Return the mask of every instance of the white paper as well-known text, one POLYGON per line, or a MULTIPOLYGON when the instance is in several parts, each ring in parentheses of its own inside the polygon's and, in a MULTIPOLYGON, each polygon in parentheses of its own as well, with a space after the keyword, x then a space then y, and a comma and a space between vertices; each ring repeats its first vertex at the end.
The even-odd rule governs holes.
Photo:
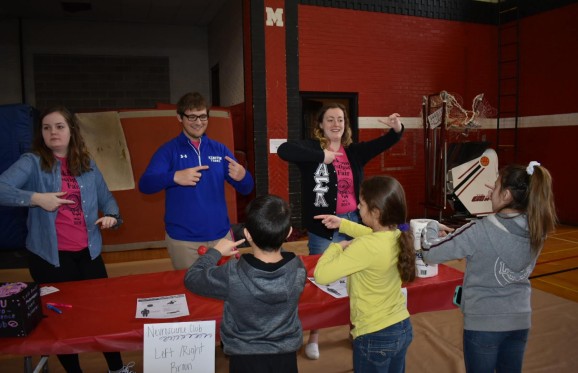
POLYGON ((313 277, 308 277, 309 281, 310 281, 323 291, 328 294, 336 298, 341 298, 348 297, 347 288, 347 283, 346 276, 334 282, 327 285, 321 285, 316 283, 313 277))
MULTIPOLYGON (((334 282, 327 285, 321 285, 316 283, 313 277, 308 277, 309 281, 310 281, 323 291, 332 296, 336 298, 343 298, 348 296, 347 289, 347 279, 348 278, 344 277, 334 282)), ((406 300, 406 308, 407 306, 407 301, 408 295, 407 288, 403 287, 401 291, 404 296, 406 300)))
POLYGON ((143 354, 144 373, 172 372, 177 373, 193 372, 198 373, 215 373, 215 337, 216 321, 210 321, 151 324, 144 324, 143 337, 144 341, 143 354))
POLYGON ((408 293, 407 288, 403 287, 402 286, 401 291, 405 298, 405 305, 407 309, 408 303, 408 293))
POLYGON ((40 289, 40 296, 42 296, 56 292, 60 291, 59 290, 58 288, 51 286, 42 286, 40 289))
POLYGON ((160 319, 175 318, 189 315, 188 305, 184 294, 180 294, 176 295, 147 298, 137 298, 136 311, 136 318, 160 319))

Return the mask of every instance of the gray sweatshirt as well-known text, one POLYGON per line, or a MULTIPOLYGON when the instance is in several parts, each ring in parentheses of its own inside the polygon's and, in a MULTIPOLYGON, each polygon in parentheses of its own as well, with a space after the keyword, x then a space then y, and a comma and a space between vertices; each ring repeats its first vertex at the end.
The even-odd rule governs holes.
POLYGON ((185 276, 184 282, 187 289, 198 295, 224 300, 223 318, 221 323, 220 334, 225 353, 230 355, 277 354, 297 351, 302 345, 302 328, 298 313, 298 302, 306 281, 306 270, 302 261, 294 253, 281 251, 284 259, 277 263, 265 263, 257 259, 251 254, 244 254, 238 260, 232 258, 222 266, 216 265, 221 256, 217 250, 211 248, 190 267, 185 276))
POLYGON ((461 309, 464 315, 464 329, 478 331, 506 331, 524 329, 529 329, 531 325, 531 306, 530 302, 531 288, 529 277, 535 267, 537 256, 531 253, 528 228, 526 215, 507 216, 496 214, 468 223, 444 238, 438 238, 438 222, 430 222, 422 233, 423 258, 429 265, 466 257, 466 267, 462 292, 461 309))

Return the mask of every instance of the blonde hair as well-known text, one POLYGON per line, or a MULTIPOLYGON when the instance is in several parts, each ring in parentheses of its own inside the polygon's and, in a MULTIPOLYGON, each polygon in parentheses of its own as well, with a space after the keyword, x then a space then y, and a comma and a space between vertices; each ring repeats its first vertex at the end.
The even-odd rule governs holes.
POLYGON ((339 109, 343 111, 344 117, 344 121, 345 125, 344 132, 341 139, 341 143, 345 149, 352 143, 352 133, 350 123, 345 106, 341 104, 337 103, 330 103, 324 105, 319 111, 317 116, 317 120, 315 124, 312 128, 312 137, 320 142, 322 149, 327 149, 330 143, 330 142, 325 136, 323 131, 320 127, 320 125, 323 121, 325 113, 330 109, 339 109))

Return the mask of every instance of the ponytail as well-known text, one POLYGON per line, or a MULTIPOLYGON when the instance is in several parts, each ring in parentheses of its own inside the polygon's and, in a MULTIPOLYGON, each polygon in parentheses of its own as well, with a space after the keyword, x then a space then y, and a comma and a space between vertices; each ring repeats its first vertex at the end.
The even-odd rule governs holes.
POLYGON ((527 213, 532 253, 537 254, 543 245, 547 235, 554 230, 557 223, 557 218, 555 209, 554 198, 552 187, 552 179, 550 174, 546 168, 539 166, 534 166, 534 171, 530 178, 528 193, 528 198, 527 213))
POLYGON ((413 234, 410 226, 405 222, 407 218, 407 208, 404 190, 400 183, 395 178, 388 176, 375 176, 363 181, 361 185, 360 197, 366 202, 369 211, 375 210, 379 211, 379 224, 384 227, 395 226, 401 231, 398 241, 399 250, 397 268, 402 282, 410 282, 414 280, 416 276, 415 269, 415 253, 413 241, 413 234))
POLYGON ((500 171, 501 185, 501 189, 508 189, 512 196, 512 201, 506 207, 516 210, 527 215, 531 249, 536 256, 541 249, 548 233, 552 232, 555 228, 557 222, 552 185, 552 177, 546 168, 541 166, 538 162, 533 161, 525 168, 520 165, 508 165, 500 171))
POLYGON ((402 282, 407 283, 414 281, 416 275, 416 271, 415 262, 416 258, 413 241, 413 234, 411 229, 406 229, 408 230, 402 231, 398 239, 398 242, 400 250, 398 255, 398 259, 397 268, 401 278, 402 282))

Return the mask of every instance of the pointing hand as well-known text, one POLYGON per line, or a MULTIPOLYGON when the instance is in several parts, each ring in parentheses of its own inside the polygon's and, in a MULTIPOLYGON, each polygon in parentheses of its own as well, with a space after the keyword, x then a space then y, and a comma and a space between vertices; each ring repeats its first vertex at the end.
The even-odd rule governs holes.
POLYGON ((184 186, 195 186, 200 180, 202 175, 201 171, 205 170, 209 168, 208 166, 198 166, 189 168, 178 171, 175 172, 173 180, 179 185, 184 186))

